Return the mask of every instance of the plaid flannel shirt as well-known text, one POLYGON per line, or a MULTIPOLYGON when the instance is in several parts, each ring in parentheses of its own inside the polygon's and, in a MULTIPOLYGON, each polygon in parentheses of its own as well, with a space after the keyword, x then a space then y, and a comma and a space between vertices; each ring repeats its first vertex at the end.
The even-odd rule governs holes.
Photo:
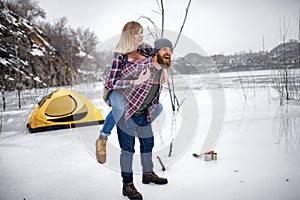
MULTIPOLYGON (((127 88, 133 85, 133 80, 120 80, 121 77, 120 74, 124 66, 128 61, 128 54, 122 54, 114 52, 112 64, 109 75, 108 75, 104 84, 105 89, 109 91, 113 89, 127 88)), ((139 45, 137 51, 141 54, 147 57, 151 57, 153 53, 153 49, 150 44, 142 43, 143 44, 139 45)))
MULTIPOLYGON (((121 73, 122 79, 129 79, 134 80, 138 79, 140 74, 147 66, 151 73, 151 74, 149 79, 143 82, 142 84, 125 88, 120 90, 125 100, 125 119, 128 119, 136 112, 143 102, 148 94, 153 82, 155 73, 154 72, 154 66, 151 58, 147 58, 145 59, 135 60, 130 62, 125 65, 121 73)), ((159 101, 159 97, 162 90, 162 84, 160 84, 159 90, 152 101, 148 104, 147 115, 147 122, 151 122, 155 113, 159 101)))

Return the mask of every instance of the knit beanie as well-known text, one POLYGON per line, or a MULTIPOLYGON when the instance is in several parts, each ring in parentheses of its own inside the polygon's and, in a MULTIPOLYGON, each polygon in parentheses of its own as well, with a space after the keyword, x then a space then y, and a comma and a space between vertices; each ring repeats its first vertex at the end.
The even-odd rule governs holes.
POLYGON ((160 49, 164 47, 168 47, 172 49, 172 53, 173 51, 173 46, 172 44, 169 40, 164 38, 160 38, 160 39, 155 40, 154 45, 154 54, 153 52, 154 56, 160 49))

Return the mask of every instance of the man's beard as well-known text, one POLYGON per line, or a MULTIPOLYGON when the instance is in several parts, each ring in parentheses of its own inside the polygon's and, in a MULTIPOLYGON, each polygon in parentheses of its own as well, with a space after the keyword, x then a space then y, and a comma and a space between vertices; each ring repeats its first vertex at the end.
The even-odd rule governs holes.
POLYGON ((168 68, 166 69, 170 68, 171 64, 171 56, 170 54, 168 59, 164 58, 165 55, 161 56, 160 54, 157 54, 157 62, 164 68, 168 68))

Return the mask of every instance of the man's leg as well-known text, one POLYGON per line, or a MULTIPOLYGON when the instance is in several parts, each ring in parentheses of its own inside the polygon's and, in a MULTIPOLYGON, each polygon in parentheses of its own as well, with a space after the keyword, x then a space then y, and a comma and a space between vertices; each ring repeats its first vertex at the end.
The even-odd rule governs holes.
POLYGON ((147 123, 147 118, 145 114, 133 119, 134 121, 138 123, 139 126, 136 129, 137 134, 139 139, 140 145, 141 161, 143 169, 143 175, 142 182, 145 184, 153 183, 158 184, 167 184, 168 182, 167 178, 162 178, 156 175, 153 171, 152 150, 154 146, 154 140, 152 128, 151 123, 147 123))
POLYGON ((124 196, 126 196, 130 199, 143 199, 142 195, 138 192, 133 183, 133 173, 132 169, 133 155, 135 151, 134 149, 135 139, 135 134, 134 136, 136 126, 127 127, 124 122, 124 118, 121 118, 118 123, 117 126, 117 130, 120 148, 121 148, 120 162, 121 170, 121 175, 123 179, 123 187, 122 192, 124 196))
POLYGON ((149 126, 143 126, 137 127, 137 134, 139 138, 140 146, 140 152, 141 162, 143 170, 143 173, 148 173, 153 171, 152 151, 152 150, 154 146, 154 139, 152 131, 151 125, 147 125, 149 126))
POLYGON ((119 143, 121 150, 120 161, 121 171, 121 175, 123 179, 123 183, 129 183, 133 182, 133 173, 132 169, 133 155, 135 151, 134 149, 135 141, 135 137, 130 134, 129 131, 134 131, 134 129, 130 129, 132 130, 128 129, 130 128, 124 129, 124 125, 120 127, 118 123, 117 127, 117 131, 119 143))

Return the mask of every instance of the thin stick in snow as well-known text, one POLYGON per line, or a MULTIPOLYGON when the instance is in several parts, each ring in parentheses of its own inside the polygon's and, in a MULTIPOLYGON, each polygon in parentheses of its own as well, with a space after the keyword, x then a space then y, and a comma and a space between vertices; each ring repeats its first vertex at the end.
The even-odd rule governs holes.
POLYGON ((160 164, 162 167, 162 171, 165 171, 166 170, 164 165, 160 157, 158 155, 157 158, 158 159, 160 164))
POLYGON ((170 144, 169 152, 168 157, 171 157, 173 144, 173 139, 170 144))

